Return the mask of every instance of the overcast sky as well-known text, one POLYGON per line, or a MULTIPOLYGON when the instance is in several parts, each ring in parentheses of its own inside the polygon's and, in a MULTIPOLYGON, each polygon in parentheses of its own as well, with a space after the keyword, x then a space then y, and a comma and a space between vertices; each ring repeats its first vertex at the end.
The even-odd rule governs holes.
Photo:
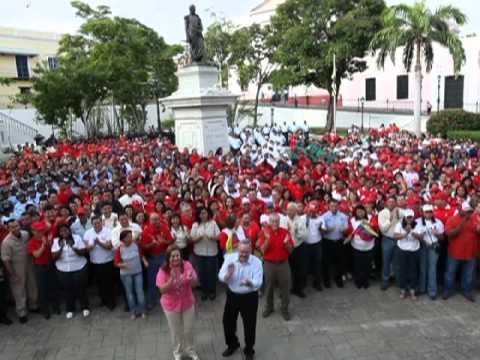
MULTIPOLYGON (((184 39, 183 16, 188 13, 188 7, 193 1, 197 6, 197 11, 203 19, 205 26, 213 21, 212 12, 219 18, 224 17, 228 18, 248 15, 249 10, 261 2, 261 0, 83 0, 92 6, 105 5, 110 7, 114 15, 126 17, 132 17, 153 28, 170 43, 179 42, 184 39)), ((73 9, 70 5, 70 0, 0 0, 1 26, 6 26, 55 32, 76 32, 80 23, 76 17, 73 9)), ((453 4, 461 9, 469 18, 469 23, 462 29, 462 33, 480 33, 480 13, 478 9, 477 0, 427 0, 428 6, 435 8, 440 5, 453 4)), ((386 0, 390 4, 402 2, 413 3, 415 0, 386 0)))

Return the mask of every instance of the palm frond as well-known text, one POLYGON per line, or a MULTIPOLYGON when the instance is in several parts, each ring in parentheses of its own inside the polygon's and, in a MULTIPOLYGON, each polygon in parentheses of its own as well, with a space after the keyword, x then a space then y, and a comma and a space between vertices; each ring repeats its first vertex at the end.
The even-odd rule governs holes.
POLYGON ((431 70, 433 66, 434 53, 433 50, 432 42, 430 39, 426 38, 422 40, 422 46, 424 53, 424 61, 426 66, 426 70, 428 74, 431 70))
POLYGON ((459 25, 463 25, 466 23, 467 19, 466 15, 463 13, 457 8, 453 6, 449 5, 445 6, 442 6, 437 9, 433 15, 433 16, 446 22, 450 19, 452 19, 459 25))
POLYGON ((410 72, 414 54, 415 50, 415 42, 413 41, 408 41, 403 50, 403 62, 406 72, 410 72))

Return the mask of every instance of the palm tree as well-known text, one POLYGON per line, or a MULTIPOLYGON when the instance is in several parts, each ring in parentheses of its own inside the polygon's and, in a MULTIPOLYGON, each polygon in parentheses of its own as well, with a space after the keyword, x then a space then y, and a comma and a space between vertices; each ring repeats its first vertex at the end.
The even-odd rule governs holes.
POLYGON ((398 47, 403 47, 402 61, 406 71, 410 72, 412 63, 415 57, 415 78, 414 111, 415 133, 421 135, 421 99, 422 77, 422 57, 427 72, 431 71, 434 58, 433 45, 435 41, 448 49, 453 59, 455 75, 457 75, 465 61, 465 52, 461 41, 457 33, 451 30, 450 24, 453 20, 457 25, 463 25, 467 17, 458 9, 452 6, 441 6, 433 13, 426 5, 424 1, 420 1, 411 6, 402 4, 388 8, 383 16, 384 28, 375 35, 370 45, 370 49, 374 52, 378 50, 377 59, 377 66, 383 68, 387 56, 390 55, 391 60, 395 64, 395 54, 398 47))

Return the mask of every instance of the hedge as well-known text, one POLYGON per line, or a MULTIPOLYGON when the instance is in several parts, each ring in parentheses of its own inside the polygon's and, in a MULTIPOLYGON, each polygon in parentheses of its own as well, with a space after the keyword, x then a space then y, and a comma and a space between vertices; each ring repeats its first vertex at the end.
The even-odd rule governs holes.
POLYGON ((436 135, 447 136, 449 132, 464 131, 480 131, 480 114, 473 113, 462 110, 444 110, 431 116, 427 123, 427 131, 431 134, 436 135))
POLYGON ((448 137, 449 139, 460 140, 471 140, 475 142, 480 143, 480 131, 463 131, 459 130, 457 131, 449 131, 448 133, 448 137))

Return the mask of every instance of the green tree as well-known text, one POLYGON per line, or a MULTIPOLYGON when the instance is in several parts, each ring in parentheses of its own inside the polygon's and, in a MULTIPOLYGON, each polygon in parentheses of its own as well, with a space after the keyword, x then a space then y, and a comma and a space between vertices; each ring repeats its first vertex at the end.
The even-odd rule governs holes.
POLYGON ((106 107, 113 105, 115 126, 122 134, 127 128, 131 132, 144 132, 147 116, 146 107, 149 102, 172 93, 177 88, 177 80, 175 76, 176 66, 172 58, 179 50, 179 46, 170 46, 153 30, 135 20, 112 16, 108 7, 100 6, 95 9, 80 1, 75 1, 71 4, 76 10, 76 15, 83 19, 78 35, 67 35, 62 38, 58 55, 60 62, 60 68, 52 72, 45 63, 37 68, 31 102, 37 107, 40 119, 50 124, 65 127, 72 115, 82 121, 87 131, 88 136, 95 136, 103 125, 100 123, 102 110, 106 111, 106 107))
POLYGON ((385 7, 384 0, 287 0, 284 4, 280 5, 271 21, 274 33, 272 38, 277 49, 274 59, 279 67, 272 76, 272 80, 277 89, 291 85, 313 85, 319 88, 324 88, 329 92, 330 98, 326 124, 326 130, 331 131, 333 127, 333 104, 337 101, 342 79, 349 78, 355 73, 364 71, 367 63, 362 59, 368 52, 370 41, 381 27, 381 15, 385 7), (332 78, 333 68, 333 53, 336 57, 336 76, 332 78), (334 86, 337 90, 334 95, 334 86))
POLYGON ((428 73, 432 68, 434 56, 433 43, 438 43, 447 48, 452 56, 455 75, 459 72, 465 61, 465 54, 462 43, 458 35, 452 31, 448 22, 452 20, 459 25, 463 25, 466 20, 465 15, 458 9, 452 6, 441 6, 433 13, 426 5, 424 1, 420 1, 411 6, 403 4, 389 8, 383 16, 384 28, 375 35, 370 46, 373 51, 378 50, 377 63, 379 67, 383 67, 387 56, 390 55, 392 62, 395 63, 395 54, 398 47, 403 47, 402 61, 405 68, 409 73, 413 62, 415 58, 415 86, 414 111, 415 131, 417 135, 421 135, 421 107, 422 69, 422 57, 428 73))
POLYGON ((254 110, 254 126, 256 126, 258 117, 258 105, 260 92, 263 85, 269 82, 275 67, 273 63, 273 58, 275 51, 275 47, 271 38, 273 34, 269 25, 262 27, 256 23, 248 27, 244 27, 237 30, 232 34, 231 42, 229 63, 235 67, 238 74, 240 87, 247 90, 249 83, 254 82, 256 86, 256 92, 254 110))
POLYGON ((231 53, 231 45, 233 29, 233 25, 227 21, 217 21, 208 27, 205 35, 205 39, 207 55, 208 60, 214 63, 219 67, 220 73, 220 82, 222 87, 228 88, 229 70, 228 63, 231 53))

